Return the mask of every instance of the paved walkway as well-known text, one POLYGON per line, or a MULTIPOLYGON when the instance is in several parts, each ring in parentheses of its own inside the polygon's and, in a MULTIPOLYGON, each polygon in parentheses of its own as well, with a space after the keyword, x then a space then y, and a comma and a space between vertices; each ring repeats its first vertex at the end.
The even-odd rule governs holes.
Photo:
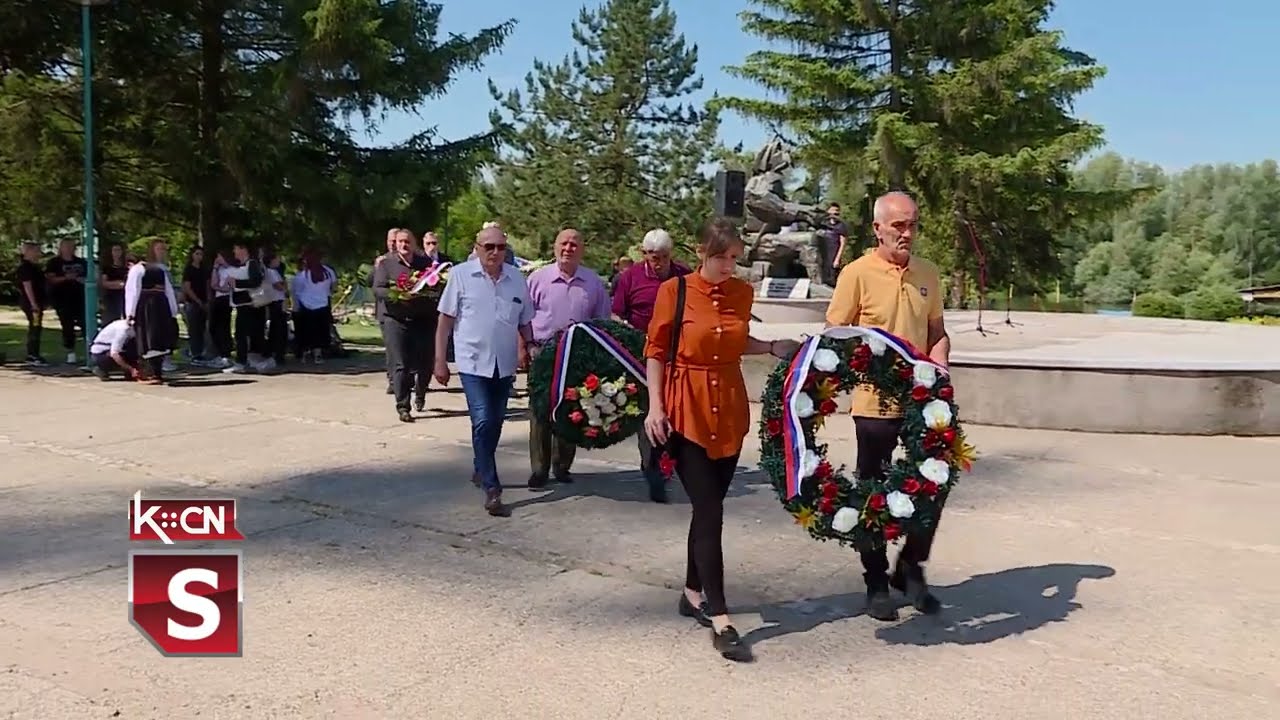
MULTIPOLYGON (((648 504, 628 446, 586 454, 577 483, 545 494, 526 491, 525 421, 510 422, 499 463, 516 513, 509 519, 489 518, 468 481, 469 441, 460 394, 433 393, 433 416, 409 426, 396 422, 377 373, 209 379, 157 388, 0 371, 0 717, 40 720, 88 718, 386 718, 427 719, 740 717, 989 720, 1234 720, 1275 716, 1280 703, 1280 528, 1280 441, 1263 439, 1130 437, 970 428, 984 459, 953 498, 930 570, 945 612, 886 625, 864 617, 860 573, 849 551, 810 541, 791 523, 757 473, 743 472, 728 501, 726 519, 730 604, 758 654, 754 666, 732 666, 712 654, 706 633, 673 613, 683 569, 688 508, 682 494, 670 507, 648 504), (138 488, 155 497, 206 493, 240 498, 246 561, 245 656, 232 660, 164 659, 126 623, 126 502, 138 488)), ((834 451, 852 461, 847 425, 835 421, 827 432, 834 451)))

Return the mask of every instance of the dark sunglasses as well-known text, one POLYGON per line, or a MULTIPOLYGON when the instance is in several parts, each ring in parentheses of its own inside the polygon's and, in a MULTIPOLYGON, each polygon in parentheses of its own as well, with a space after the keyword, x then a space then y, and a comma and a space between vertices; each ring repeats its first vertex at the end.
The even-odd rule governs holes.
POLYGON ((484 251, 492 253, 493 252, 504 252, 507 248, 507 244, 485 243, 480 246, 484 251))

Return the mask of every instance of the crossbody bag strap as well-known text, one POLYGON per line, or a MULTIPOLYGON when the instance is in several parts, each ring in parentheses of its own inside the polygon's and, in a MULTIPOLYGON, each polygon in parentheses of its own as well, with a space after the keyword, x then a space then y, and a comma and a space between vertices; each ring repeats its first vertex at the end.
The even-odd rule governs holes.
POLYGON ((667 358, 666 379, 668 384, 674 372, 681 332, 686 301, 686 278, 682 275, 677 278, 677 295, 673 323, 670 334, 670 343, 667 358))

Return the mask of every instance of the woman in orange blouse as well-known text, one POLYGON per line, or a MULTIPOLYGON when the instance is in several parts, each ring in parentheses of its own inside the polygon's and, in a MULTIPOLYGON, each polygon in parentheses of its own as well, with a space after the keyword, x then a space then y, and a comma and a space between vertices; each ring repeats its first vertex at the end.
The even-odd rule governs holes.
POLYGON ((685 588, 679 603, 679 612, 712 629, 713 646, 728 660, 749 661, 752 655, 731 623, 724 598, 722 542, 723 502, 733 476, 750 422, 749 402, 740 365, 742 354, 771 354, 785 358, 800 346, 793 340, 765 342, 748 336, 754 289, 733 273, 745 246, 732 222, 719 218, 709 221, 700 232, 698 255, 701 264, 697 271, 685 276, 686 298, 676 357, 668 375, 667 363, 679 278, 669 279, 659 287, 645 350, 650 407, 644 430, 656 446, 666 442, 692 506, 685 588))

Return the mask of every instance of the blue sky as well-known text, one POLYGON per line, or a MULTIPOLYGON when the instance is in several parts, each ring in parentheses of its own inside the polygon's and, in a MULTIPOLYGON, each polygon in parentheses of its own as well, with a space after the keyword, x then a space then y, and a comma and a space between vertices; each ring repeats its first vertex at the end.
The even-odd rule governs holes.
MULTIPOLYGON (((1280 157, 1280 37, 1280 3, 1258 0, 1061 0, 1049 25, 1065 32, 1067 45, 1092 55, 1109 70, 1107 76, 1077 101, 1077 114, 1105 127, 1108 149, 1175 170, 1199 163, 1247 162, 1280 157)), ((390 114, 364 142, 380 144, 394 143, 433 125, 449 140, 485 131, 492 102, 485 85, 490 77, 503 89, 521 84, 535 58, 557 61, 571 49, 569 27, 583 3, 569 0, 486 0, 482 2, 445 2, 443 32, 470 32, 514 17, 518 25, 501 53, 491 57, 481 71, 458 76, 446 96, 423 105, 418 114, 390 114)), ((747 0, 671 0, 687 40, 698 45, 706 89, 725 95, 761 95, 761 88, 729 76, 722 68, 738 62, 761 42, 742 33, 736 16, 747 0)), ((766 139, 764 128, 729 113, 723 120, 721 138, 730 144, 741 141, 752 147, 766 139)))

